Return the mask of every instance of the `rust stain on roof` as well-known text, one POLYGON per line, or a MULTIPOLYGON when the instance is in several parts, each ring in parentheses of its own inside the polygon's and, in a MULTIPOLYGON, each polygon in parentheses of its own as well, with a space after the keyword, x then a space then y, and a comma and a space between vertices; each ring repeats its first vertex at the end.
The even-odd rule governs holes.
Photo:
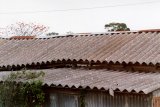
POLYGON ((14 36, 10 37, 10 39, 34 39, 36 37, 34 36, 14 36))
POLYGON ((77 60, 77 61, 81 60, 86 61, 84 60, 93 61, 101 61, 101 62, 105 61, 110 62, 110 61, 123 63, 122 62, 130 63, 129 62, 135 63, 137 62, 141 64, 143 63, 150 64, 148 63, 156 64, 160 62, 160 33, 154 32, 141 32, 143 33, 137 32, 131 32, 127 33, 116 33, 93 35, 78 36, 58 37, 46 39, 32 39, 16 40, 12 39, 10 40, 4 39, 0 39, 0 66, 28 64, 40 62, 45 62, 55 60, 64 60, 62 59, 69 60, 67 59, 73 60, 77 60))

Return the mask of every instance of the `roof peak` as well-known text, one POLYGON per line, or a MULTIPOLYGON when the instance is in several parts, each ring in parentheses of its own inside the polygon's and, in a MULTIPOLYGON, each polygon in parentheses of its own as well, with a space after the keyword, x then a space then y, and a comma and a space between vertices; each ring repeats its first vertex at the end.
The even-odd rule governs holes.
POLYGON ((76 33, 63 35, 59 35, 50 37, 51 36, 47 37, 43 37, 29 36, 13 36, 9 38, 3 38, 1 37, 0 39, 4 39, 9 40, 13 39, 16 40, 22 40, 26 39, 24 40, 37 39, 47 39, 56 38, 71 37, 86 36, 93 36, 108 35, 123 34, 138 33, 144 33, 142 32, 146 33, 150 33, 149 32, 153 33, 157 32, 155 33, 160 33, 160 29, 145 29, 147 30, 142 30, 128 31, 121 31, 107 32, 100 32, 86 33, 76 33))
POLYGON ((137 32, 160 32, 160 29, 145 29, 144 30, 140 30, 137 32))

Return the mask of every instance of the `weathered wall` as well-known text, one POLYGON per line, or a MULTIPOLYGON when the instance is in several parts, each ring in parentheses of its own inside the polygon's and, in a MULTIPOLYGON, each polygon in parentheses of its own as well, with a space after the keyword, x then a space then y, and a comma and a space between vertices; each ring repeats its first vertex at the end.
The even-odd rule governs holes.
MULTIPOLYGON (((152 95, 137 94, 119 93, 115 93, 114 96, 109 95, 108 92, 96 92, 98 91, 92 92, 88 91, 83 95, 85 96, 84 99, 85 102, 83 102, 85 105, 85 107, 152 107, 152 95)), ((55 92, 50 91, 49 93, 49 97, 50 101, 47 103, 49 104, 44 107, 80 107, 81 101, 80 96, 82 96, 80 91, 73 92, 69 91, 68 92, 64 90, 62 91, 53 91, 55 92)))
POLYGON ((152 104, 151 103, 152 99, 151 101, 151 96, 147 95, 137 94, 116 94, 113 96, 108 95, 110 94, 98 93, 90 93, 86 95, 86 107, 151 107, 152 104))
POLYGON ((78 107, 78 96, 74 95, 72 95, 61 93, 51 93, 49 97, 50 100, 49 103, 45 106, 50 107, 78 107))

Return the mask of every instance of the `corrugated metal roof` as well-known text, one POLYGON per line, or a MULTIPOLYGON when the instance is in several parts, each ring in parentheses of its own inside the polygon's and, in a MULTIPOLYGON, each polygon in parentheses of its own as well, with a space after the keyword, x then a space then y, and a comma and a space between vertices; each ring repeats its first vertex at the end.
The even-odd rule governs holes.
MULTIPOLYGON (((103 89, 108 90, 112 89, 113 91, 118 90, 122 92, 124 91, 133 92, 140 93, 138 92, 143 92, 146 94, 150 93, 151 92, 160 88, 160 73, 149 73, 141 72, 143 73, 136 72, 116 71, 103 69, 101 70, 96 70, 92 69, 92 70, 81 69, 62 68, 58 69, 52 69, 34 70, 30 70, 35 72, 38 71, 43 71, 45 74, 44 79, 44 83, 49 86, 59 86, 73 88, 71 87, 80 88, 85 88, 90 87, 88 88, 92 89, 96 88, 100 90, 103 89)), ((2 77, 6 74, 10 72, 8 71, 6 72, 0 72, 0 77, 2 80, 2 77)))
POLYGON ((150 63, 156 64, 160 62, 160 33, 154 32, 141 32, 143 33, 137 32, 129 32, 128 33, 124 33, 102 34, 88 35, 78 36, 58 37, 47 39, 41 39, 17 40, 11 39, 13 40, 0 39, 0 66, 12 65, 31 64, 31 63, 44 62, 55 60, 61 60, 65 59, 66 60, 70 59, 71 60, 75 60, 79 61, 80 59, 86 61, 84 60, 93 61, 101 61, 101 62, 105 61, 110 62, 110 61, 117 62, 117 61, 121 63, 123 62, 130 63, 128 62, 136 63, 136 62, 149 64, 150 63))

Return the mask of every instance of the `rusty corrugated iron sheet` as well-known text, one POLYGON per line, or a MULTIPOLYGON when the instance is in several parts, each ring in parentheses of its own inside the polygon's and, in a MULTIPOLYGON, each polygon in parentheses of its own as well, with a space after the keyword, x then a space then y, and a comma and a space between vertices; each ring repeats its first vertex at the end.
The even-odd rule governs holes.
POLYGON ((105 61, 110 62, 110 61, 122 63, 123 62, 128 63, 130 62, 135 63, 137 62, 141 64, 143 63, 150 64, 148 63, 156 64, 160 62, 160 33, 154 32, 141 32, 143 33, 137 32, 130 32, 126 33, 119 33, 101 34, 77 36, 58 37, 45 39, 14 40, 14 39, 9 40, 5 39, 0 39, 0 66, 29 64, 34 63, 40 62, 45 62, 55 60, 64 60, 62 59, 68 60, 68 59, 77 61, 81 60, 86 61, 84 60, 93 61, 101 61, 101 62, 105 61))
MULTIPOLYGON (((141 72, 143 73, 135 72, 117 71, 102 69, 103 70, 99 70, 91 69, 93 70, 79 69, 64 68, 60 68, 58 69, 49 69, 35 70, 31 70, 31 72, 42 71, 45 73, 44 80, 44 84, 50 86, 55 86, 53 87, 59 86, 63 87, 76 88, 84 88, 103 90, 107 90, 125 92, 134 92, 139 93, 143 92, 143 93, 147 94, 151 92, 160 88, 160 73, 149 73, 141 72)), ((3 71, 5 72, 0 72, 0 77, 2 81, 5 74, 6 76, 9 72, 8 70, 7 72, 3 71)))
POLYGON ((160 105, 160 97, 153 97, 153 107, 159 107, 160 105))

